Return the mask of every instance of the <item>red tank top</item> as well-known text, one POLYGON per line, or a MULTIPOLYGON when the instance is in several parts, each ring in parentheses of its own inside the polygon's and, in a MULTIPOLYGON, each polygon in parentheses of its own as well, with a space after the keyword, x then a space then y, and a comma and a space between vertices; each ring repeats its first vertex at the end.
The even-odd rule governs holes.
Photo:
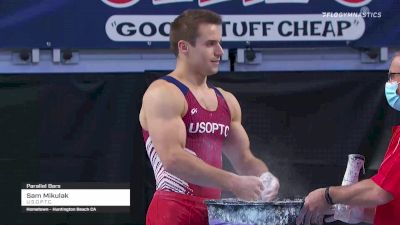
MULTIPOLYGON (((176 85, 181 91, 185 97, 188 106, 188 110, 182 119, 186 128, 186 150, 205 162, 217 168, 222 168, 222 146, 229 133, 229 126, 231 122, 231 115, 227 104, 220 91, 211 85, 215 92, 218 100, 218 105, 216 111, 210 111, 202 107, 189 89, 181 82, 170 76, 165 76, 160 78, 176 85)), ((173 191, 174 192, 208 198, 221 198, 221 190, 197 185, 187 182, 164 170, 163 166, 155 150, 148 132, 143 129, 143 134, 146 145, 146 149, 153 168, 156 181, 157 190, 173 191)))

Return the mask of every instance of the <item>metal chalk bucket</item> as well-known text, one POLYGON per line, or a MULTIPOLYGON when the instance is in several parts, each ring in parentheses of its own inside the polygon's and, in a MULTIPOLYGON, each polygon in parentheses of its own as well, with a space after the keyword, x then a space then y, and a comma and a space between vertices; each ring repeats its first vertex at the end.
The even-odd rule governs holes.
POLYGON ((297 198, 299 199, 283 199, 271 202, 257 201, 249 202, 236 199, 229 199, 209 200, 205 201, 207 207, 209 224, 212 225, 295 225, 296 219, 303 204, 303 199, 297 198))

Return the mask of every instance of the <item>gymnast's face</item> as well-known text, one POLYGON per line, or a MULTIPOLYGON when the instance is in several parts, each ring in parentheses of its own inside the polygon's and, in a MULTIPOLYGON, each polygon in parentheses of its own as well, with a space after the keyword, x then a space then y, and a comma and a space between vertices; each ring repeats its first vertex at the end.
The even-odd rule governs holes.
POLYGON ((223 54, 223 50, 221 44, 222 33, 221 29, 221 25, 211 24, 200 24, 198 28, 198 35, 195 41, 194 45, 188 44, 187 58, 187 62, 192 70, 193 70, 197 73, 207 76, 212 75, 218 72, 219 67, 220 59, 223 54))

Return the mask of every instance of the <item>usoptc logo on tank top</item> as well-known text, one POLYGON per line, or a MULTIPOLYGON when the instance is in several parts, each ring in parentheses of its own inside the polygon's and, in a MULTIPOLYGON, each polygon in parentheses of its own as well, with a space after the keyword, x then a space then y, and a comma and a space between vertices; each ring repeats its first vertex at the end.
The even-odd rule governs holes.
POLYGON ((202 134, 200 133, 215 134, 222 135, 225 137, 227 137, 229 130, 229 126, 222 124, 211 122, 198 122, 196 123, 190 123, 188 132, 193 134, 198 133, 202 134))

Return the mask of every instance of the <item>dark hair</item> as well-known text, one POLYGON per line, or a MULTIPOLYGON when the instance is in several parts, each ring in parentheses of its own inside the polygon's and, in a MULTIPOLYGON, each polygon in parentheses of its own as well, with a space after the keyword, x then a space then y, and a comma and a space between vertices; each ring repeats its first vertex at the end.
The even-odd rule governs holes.
POLYGON ((178 41, 183 40, 188 41, 191 45, 195 45, 196 38, 198 37, 198 28, 200 24, 212 24, 221 25, 222 21, 221 16, 214 12, 209 10, 203 9, 190 9, 185 11, 177 17, 175 19, 171 24, 170 35, 170 47, 173 52, 177 57, 178 53, 178 41))

